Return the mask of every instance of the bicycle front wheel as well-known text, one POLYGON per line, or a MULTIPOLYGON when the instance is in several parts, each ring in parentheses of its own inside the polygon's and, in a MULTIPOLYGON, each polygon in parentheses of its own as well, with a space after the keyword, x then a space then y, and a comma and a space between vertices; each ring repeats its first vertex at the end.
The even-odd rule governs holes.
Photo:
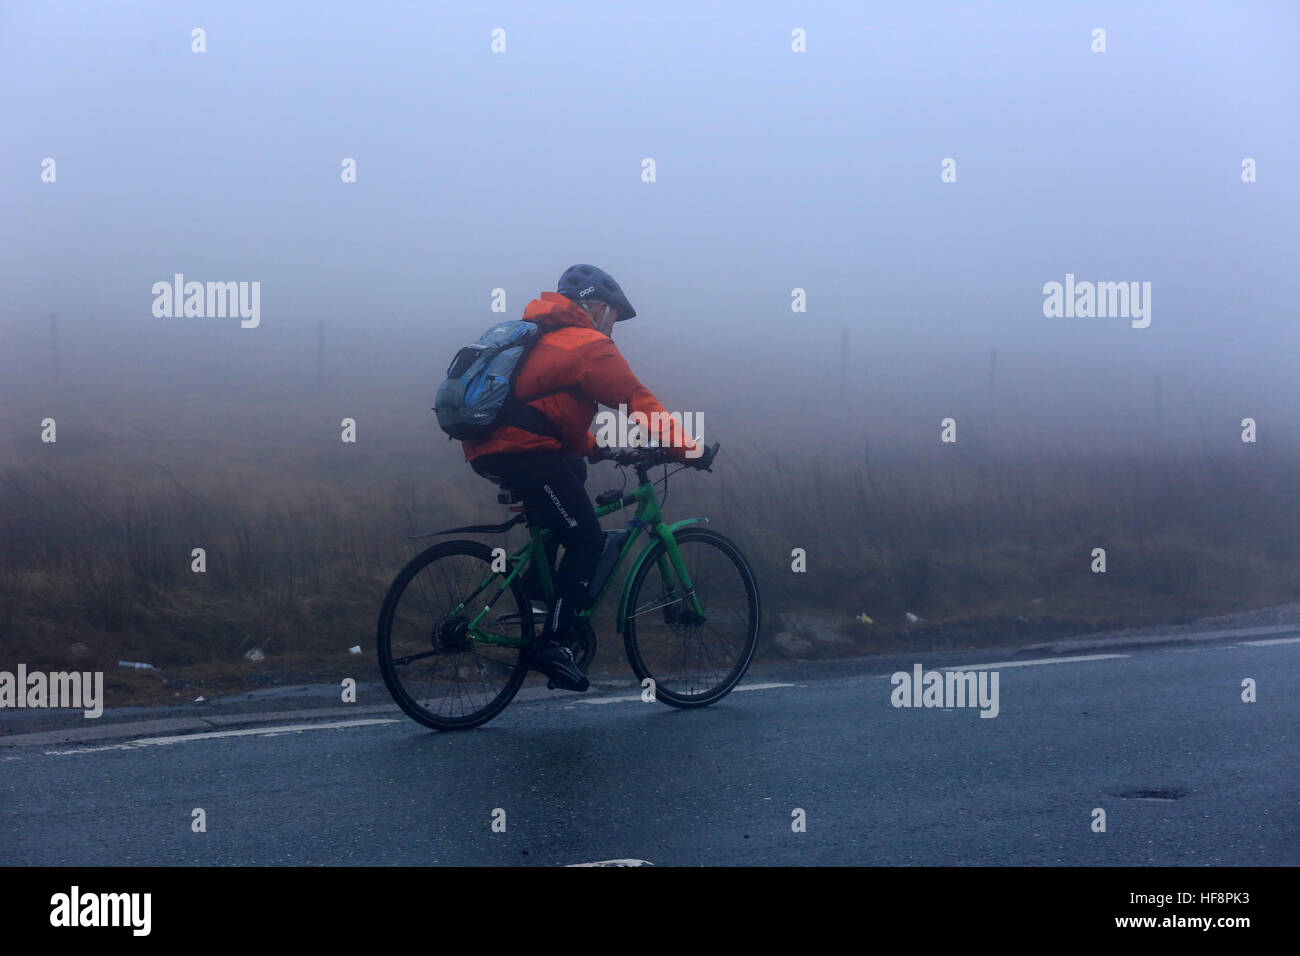
POLYGON ((640 680, 653 679, 656 698, 677 708, 706 706, 724 697, 743 678, 756 650, 760 624, 760 605, 757 584, 744 555, 729 539, 709 529, 688 526, 673 534, 703 613, 701 617, 674 571, 663 542, 655 544, 630 585, 625 626, 625 647, 632 669, 640 680))
POLYGON ((519 644, 531 641, 533 626, 530 604, 517 578, 471 632, 469 623, 496 595, 503 577, 491 571, 492 555, 488 546, 472 541, 450 541, 418 554, 401 570, 388 591, 378 620, 377 647, 381 673, 393 698, 408 715, 420 723, 439 730, 471 729, 493 718, 511 701, 528 673, 525 651, 519 644), (492 639, 514 640, 514 644, 492 644, 492 639))

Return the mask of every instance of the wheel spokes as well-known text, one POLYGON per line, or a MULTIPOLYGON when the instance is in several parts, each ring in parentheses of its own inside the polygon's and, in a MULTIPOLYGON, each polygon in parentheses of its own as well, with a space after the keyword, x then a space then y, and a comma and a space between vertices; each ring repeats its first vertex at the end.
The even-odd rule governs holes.
MULTIPOLYGON (((484 592, 495 593, 501 578, 491 576, 486 560, 467 554, 446 554, 418 569, 399 596, 389 631, 389 648, 394 674, 404 693, 422 710, 436 718, 450 720, 465 719, 489 707, 511 687, 519 661, 520 647, 486 642, 476 638, 469 628, 471 616, 464 608, 484 592)), ((521 634, 520 616, 513 593, 509 590, 498 598, 502 609, 494 608, 478 622, 477 631, 494 636, 518 638, 521 634), (516 621, 512 631, 499 620, 503 612, 515 612, 516 621)))
POLYGON ((643 579, 632 611, 627 615, 641 661, 658 686, 671 695, 684 698, 706 696, 733 679, 737 669, 747 665, 753 622, 746 575, 727 552, 707 539, 679 539, 678 546, 704 616, 697 620, 694 606, 665 560, 655 564, 643 579))

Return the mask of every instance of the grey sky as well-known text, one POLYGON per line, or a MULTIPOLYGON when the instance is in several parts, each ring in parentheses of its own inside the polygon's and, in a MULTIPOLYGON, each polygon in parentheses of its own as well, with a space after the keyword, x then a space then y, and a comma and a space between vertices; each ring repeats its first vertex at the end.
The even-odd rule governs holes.
POLYGON ((709 374, 733 392, 769 399, 779 376, 823 384, 838 374, 840 328, 850 328, 851 362, 866 396, 905 403, 920 395, 955 400, 982 384, 991 347, 1008 384, 1032 404, 1062 402, 1082 417, 1148 398, 1153 376, 1235 419, 1258 408, 1296 417, 1300 155, 1300 7, 1293 3, 1047 4, 470 4, 370 3, 74 4, 9 2, 0 7, 0 74, 5 92, 0 174, 1 366, 24 369, 44 353, 46 312, 60 312, 73 370, 138 355, 181 366, 215 345, 275 357, 303 350, 318 319, 359 366, 437 378, 454 348, 490 324, 489 291, 506 288, 511 318, 573 262, 590 261, 618 277, 641 315, 617 331, 635 371, 673 407, 692 400, 690 382, 709 374), (178 272, 191 279, 261 281, 262 327, 246 331, 230 320, 154 318, 150 286, 178 272), (1041 286, 1070 272, 1082 280, 1151 282, 1152 326, 1133 330, 1125 319, 1045 319, 1041 286), (1258 183, 1241 183, 1242 157, 1258 161, 1258 183), (808 313, 790 312, 792 288, 807 289, 808 313), (342 158, 357 159, 358 182, 340 183, 342 158), (57 160, 57 183, 40 182, 42 158, 57 160), (944 157, 957 160, 957 183, 939 182, 944 157), (194 26, 207 30, 207 53, 190 52, 194 26), (507 53, 490 52, 492 28, 506 29, 507 53), (1106 29, 1107 53, 1090 52, 1092 28, 1106 29), (807 30, 807 53, 791 53, 793 28, 807 30), (656 159, 657 182, 641 182, 642 157, 656 159))

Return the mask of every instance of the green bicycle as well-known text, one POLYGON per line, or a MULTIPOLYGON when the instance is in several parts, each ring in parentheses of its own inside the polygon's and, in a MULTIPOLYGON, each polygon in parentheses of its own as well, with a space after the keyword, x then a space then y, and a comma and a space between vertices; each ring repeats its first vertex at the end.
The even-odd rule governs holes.
MULTIPOLYGON (((707 706, 725 697, 745 675, 758 644, 760 603, 756 580, 744 555, 727 537, 699 525, 706 517, 663 523, 657 486, 677 471, 652 482, 648 470, 658 465, 681 464, 660 448, 609 452, 601 457, 634 469, 639 484, 628 494, 622 488, 596 496, 596 515, 602 517, 633 506, 637 508, 625 531, 606 532, 606 564, 617 555, 586 610, 580 612, 571 647, 583 669, 595 655, 596 640, 591 621, 642 532, 650 538, 631 564, 619 597, 616 620, 634 674, 662 703, 684 708, 707 706)), ((554 599, 553 580, 545 550, 550 531, 530 525, 530 540, 511 554, 472 540, 451 540, 418 553, 398 574, 387 592, 379 617, 377 643, 380 668, 387 687, 402 710, 419 723, 442 731, 480 726, 502 712, 529 674, 528 649, 535 636, 534 612, 519 577, 534 562, 548 603, 554 599)), ((521 512, 502 524, 469 526, 411 537, 459 533, 503 533, 526 521, 521 512)), ((507 491, 498 500, 513 505, 518 497, 507 491)))

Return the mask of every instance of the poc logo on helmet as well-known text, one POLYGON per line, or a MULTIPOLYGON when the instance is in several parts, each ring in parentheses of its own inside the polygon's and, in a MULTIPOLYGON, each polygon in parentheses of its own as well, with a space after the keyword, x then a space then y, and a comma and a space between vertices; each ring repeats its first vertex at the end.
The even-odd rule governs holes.
POLYGON ((596 287, 594 285, 583 289, 579 293, 579 297, 583 298, 595 291, 596 287))

